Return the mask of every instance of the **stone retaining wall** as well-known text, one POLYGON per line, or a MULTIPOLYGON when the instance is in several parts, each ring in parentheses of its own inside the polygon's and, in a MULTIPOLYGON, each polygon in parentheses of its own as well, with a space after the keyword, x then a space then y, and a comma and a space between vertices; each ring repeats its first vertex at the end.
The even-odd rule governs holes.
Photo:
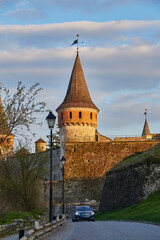
POLYGON ((107 177, 104 186, 101 200, 99 210, 101 212, 105 212, 109 210, 118 209, 131 206, 138 203, 144 199, 145 199, 151 194, 158 190, 160 187, 160 164, 158 163, 148 163, 135 167, 128 167, 128 168, 112 174, 107 177))

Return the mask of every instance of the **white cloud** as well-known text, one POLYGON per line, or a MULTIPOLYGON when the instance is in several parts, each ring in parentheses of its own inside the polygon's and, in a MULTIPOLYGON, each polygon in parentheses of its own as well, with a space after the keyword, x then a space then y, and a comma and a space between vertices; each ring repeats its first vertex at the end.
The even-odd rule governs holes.
MULTIPOLYGON (((83 46, 109 46, 116 45, 133 44, 136 38, 142 39, 139 43, 145 42, 153 43, 160 42, 160 38, 158 38, 160 30, 160 21, 116 21, 102 23, 90 22, 72 22, 55 24, 35 25, 27 25, 23 26, 19 25, 0 25, 0 41, 6 42, 15 45, 19 48, 30 47, 42 48, 59 47, 69 47, 75 38, 77 33, 81 34, 80 35, 80 41, 84 41, 83 46)), ((0 44, 0 46, 2 49, 4 45, 0 44)), ((138 44, 137 40, 135 45, 138 44)))
MULTIPOLYGON (((144 124, 143 112, 146 107, 149 109, 151 124, 151 130, 155 132, 153 127, 160 118, 160 91, 160 82, 159 84, 160 74, 159 66, 160 58, 160 47, 158 35, 160 30, 160 21, 116 21, 104 23, 84 22, 75 22, 56 24, 38 25, 40 26, 30 25, 22 26, 18 25, 14 26, 0 26, 0 44, 1 48, 0 53, 0 81, 11 88, 15 87, 16 81, 21 80, 27 85, 31 85, 38 81, 44 89, 44 93, 40 97, 47 102, 47 108, 51 109, 54 111, 63 100, 66 92, 72 69, 76 53, 76 47, 71 48, 70 45, 78 33, 80 33, 80 38, 84 43, 80 50, 80 56, 82 65, 91 96, 94 102, 100 110, 98 126, 101 133, 106 135, 110 134, 125 135, 129 134, 136 135, 140 135, 144 124)), ((45 120, 45 115, 41 117, 45 120)))
POLYGON ((28 8, 22 9, 23 8, 18 8, 14 10, 10 10, 4 14, 7 15, 9 17, 20 19, 24 21, 25 20, 31 20, 42 17, 42 13, 39 10, 35 9, 28 8))

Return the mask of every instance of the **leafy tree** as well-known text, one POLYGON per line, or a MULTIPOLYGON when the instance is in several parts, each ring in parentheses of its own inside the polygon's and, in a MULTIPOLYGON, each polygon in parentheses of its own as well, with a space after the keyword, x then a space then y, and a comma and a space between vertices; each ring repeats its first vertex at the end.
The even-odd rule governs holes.
MULTIPOLYGON (((53 142, 52 147, 53 150, 56 149, 60 148, 60 130, 57 126, 57 128, 55 132, 52 137, 52 144, 53 142)), ((50 135, 46 136, 48 137, 48 146, 50 149, 50 135)))
POLYGON ((11 159, 11 157, 6 160, 0 160, 0 190, 1 200, 3 200, 9 208, 13 210, 24 211, 30 211, 34 209, 38 209, 40 206, 41 192, 40 186, 41 186, 40 182, 48 173, 48 158, 46 154, 29 154, 28 150, 23 148, 14 155, 11 159))
POLYGON ((58 131, 57 129, 55 134, 53 134, 53 149, 56 149, 60 147, 60 130, 58 127, 58 131))
POLYGON ((33 85, 27 90, 25 84, 24 86, 20 80, 17 85, 16 91, 13 95, 11 94, 9 89, 3 87, 4 94, 5 96, 3 101, 3 105, 2 107, 2 102, 0 102, 0 131, 5 134, 5 139, 4 137, 3 142, 11 133, 12 132, 15 136, 22 135, 24 136, 24 130, 26 130, 31 133, 34 134, 31 130, 31 125, 41 125, 41 123, 37 121, 37 119, 35 115, 44 111, 46 104, 42 101, 38 102, 36 101, 36 97, 42 90, 43 89, 39 87, 39 83, 37 83, 33 85))

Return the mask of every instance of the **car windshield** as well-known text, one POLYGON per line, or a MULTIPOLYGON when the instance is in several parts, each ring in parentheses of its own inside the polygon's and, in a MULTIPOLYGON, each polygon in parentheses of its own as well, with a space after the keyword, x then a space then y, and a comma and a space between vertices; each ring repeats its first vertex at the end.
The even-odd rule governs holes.
POLYGON ((76 211, 91 211, 91 208, 88 206, 83 206, 85 207, 81 206, 78 206, 80 207, 76 207, 76 211))

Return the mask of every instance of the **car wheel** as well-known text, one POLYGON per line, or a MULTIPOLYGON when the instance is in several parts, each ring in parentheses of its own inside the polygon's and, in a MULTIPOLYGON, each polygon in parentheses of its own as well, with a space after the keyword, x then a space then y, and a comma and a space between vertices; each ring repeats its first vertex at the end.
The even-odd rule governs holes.
POLYGON ((75 222, 74 218, 73 220, 72 218, 72 222, 75 222))
POLYGON ((93 222, 95 222, 95 219, 92 219, 93 222))

